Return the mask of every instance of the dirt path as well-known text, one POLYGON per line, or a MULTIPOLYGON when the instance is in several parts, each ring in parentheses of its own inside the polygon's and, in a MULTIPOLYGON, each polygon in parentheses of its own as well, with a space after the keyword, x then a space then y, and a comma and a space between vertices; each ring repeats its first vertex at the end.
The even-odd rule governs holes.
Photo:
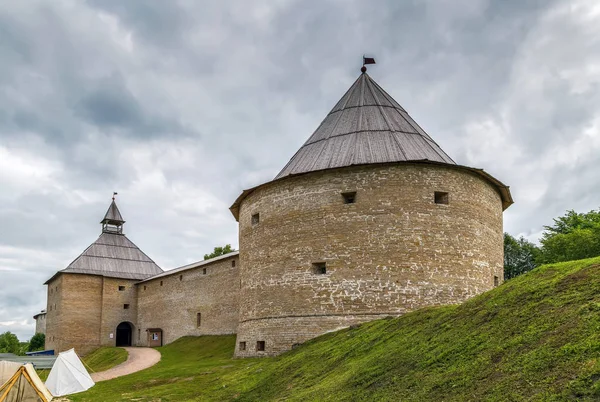
POLYGON ((128 353, 128 357, 126 361, 108 370, 91 374, 92 379, 96 382, 104 381, 136 372, 151 367, 160 361, 161 357, 160 352, 154 349, 139 347, 123 347, 128 353))

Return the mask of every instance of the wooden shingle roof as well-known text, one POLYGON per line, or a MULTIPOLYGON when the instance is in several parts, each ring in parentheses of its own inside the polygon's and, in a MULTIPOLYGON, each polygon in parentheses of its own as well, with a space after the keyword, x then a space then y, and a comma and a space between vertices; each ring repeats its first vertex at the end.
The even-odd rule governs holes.
POLYGON ((373 164, 419 164, 440 165, 477 174, 493 185, 501 196, 503 209, 507 209, 513 202, 509 187, 481 169, 456 164, 441 148, 388 93, 379 86, 367 73, 363 72, 325 118, 316 130, 272 181, 254 187, 243 191, 230 208, 234 218, 238 219, 241 204, 246 197, 257 189, 279 180, 284 180, 288 177, 300 175, 323 170, 373 164))
MULTIPOLYGON (((88 247, 72 262, 64 269, 59 271, 44 283, 47 284, 58 275, 64 273, 71 273, 95 275, 117 278, 140 280, 162 273, 162 269, 121 232, 114 232, 103 230, 99 238, 88 247)), ((124 221, 118 209, 114 199, 101 223, 113 223, 121 225, 124 221)))
POLYGON ((125 223, 119 210, 114 199, 113 199, 101 223, 118 223, 122 224, 125 223))
POLYGON ((291 175, 332 168, 375 163, 418 161, 430 161, 451 164, 456 164, 391 96, 380 87, 367 73, 362 73, 359 77, 326 117, 316 130, 276 177, 276 179, 291 175))

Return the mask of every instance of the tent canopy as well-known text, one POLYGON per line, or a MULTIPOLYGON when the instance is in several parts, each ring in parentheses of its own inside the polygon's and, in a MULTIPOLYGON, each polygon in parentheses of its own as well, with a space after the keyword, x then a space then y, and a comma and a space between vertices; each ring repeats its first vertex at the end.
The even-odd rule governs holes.
POLYGON ((46 385, 52 394, 56 396, 68 395, 85 391, 95 385, 93 381, 74 350, 75 349, 71 349, 60 353, 46 381, 46 385))
POLYGON ((0 401, 5 402, 47 402, 51 401, 53 397, 39 377, 31 364, 24 365, 14 362, 0 361, 0 391, 0 401))

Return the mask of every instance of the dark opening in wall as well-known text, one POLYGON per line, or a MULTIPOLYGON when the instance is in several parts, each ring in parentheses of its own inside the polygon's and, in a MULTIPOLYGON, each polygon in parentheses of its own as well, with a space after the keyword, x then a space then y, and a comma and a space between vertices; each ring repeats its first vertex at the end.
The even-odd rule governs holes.
POLYGON ((447 192, 434 192, 434 200, 436 204, 449 204, 449 193, 447 192))
POLYGON ((146 292, 147 287, 145 284, 143 287, 144 292, 145 290, 146 292))
POLYGON ((253 226, 258 224, 260 220, 260 218, 259 213, 254 213, 251 218, 251 222, 253 226))
POLYGON ((356 193, 355 191, 353 192, 347 192, 341 193, 342 196, 345 204, 350 204, 355 203, 356 197, 356 193))
POLYGON ((314 273, 318 275, 322 275, 327 273, 326 263, 324 262, 318 262, 312 264, 314 273))
POLYGON ((130 305, 128 304, 124 304, 123 307, 125 309, 129 309, 130 305))
POLYGON ((246 349, 246 342, 244 341, 240 342, 239 343, 239 350, 241 351, 245 351, 246 349))
POLYGON ((498 276, 494 276, 494 287, 497 287, 499 284, 499 278, 498 276))
POLYGON ((160 286, 163 286, 163 281, 160 281, 160 286))
POLYGON ((265 351, 265 341, 257 341, 256 351, 265 351))
POLYGON ((201 325, 201 313, 197 313, 197 327, 200 327, 201 325))
POLYGON ((121 291, 125 291, 125 286, 118 286, 118 290, 121 291))
POLYGON ((183 275, 179 275, 179 280, 182 281, 183 275))
POLYGON ((207 268, 203 268, 203 274, 206 275, 207 273, 207 268))
POLYGON ((236 265, 236 261, 234 260, 232 260, 231 265, 233 267, 237 266, 236 265))

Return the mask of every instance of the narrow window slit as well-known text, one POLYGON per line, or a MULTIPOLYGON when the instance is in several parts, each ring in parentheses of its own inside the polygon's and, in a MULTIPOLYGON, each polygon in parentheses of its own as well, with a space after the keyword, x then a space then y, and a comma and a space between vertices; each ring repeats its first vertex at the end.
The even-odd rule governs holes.
POLYGON ((327 273, 327 269, 326 264, 325 262, 318 262, 312 264, 314 273, 318 275, 323 275, 327 273))
POLYGON ((434 200, 436 204, 445 204, 445 205, 449 204, 449 193, 447 192, 434 192, 434 200))
POLYGON ((345 192, 341 193, 342 196, 345 204, 350 204, 355 203, 356 199, 356 193, 355 191, 353 192, 345 192))

